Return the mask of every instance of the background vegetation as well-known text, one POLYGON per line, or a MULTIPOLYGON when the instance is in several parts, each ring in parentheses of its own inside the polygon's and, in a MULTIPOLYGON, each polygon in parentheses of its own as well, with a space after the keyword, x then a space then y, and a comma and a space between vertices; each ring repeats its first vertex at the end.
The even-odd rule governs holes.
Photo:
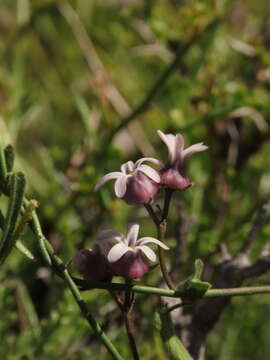
MULTIPOLYGON (((168 232, 168 242, 176 255, 172 263, 180 269, 174 276, 180 281, 190 273, 194 259, 200 256, 211 267, 219 262, 221 243, 233 254, 238 251, 246 238, 259 203, 270 193, 270 165, 269 161, 270 91, 270 3, 263 0, 203 0, 93 0, 89 1, 1 0, 0 7, 0 134, 2 143, 15 145, 17 157, 16 166, 27 174, 29 197, 37 199, 41 205, 38 210, 46 236, 63 259, 68 262, 78 248, 91 247, 101 229, 110 227, 125 232, 126 222, 139 221, 143 225, 142 233, 154 236, 154 228, 143 209, 129 206, 115 198, 110 184, 96 194, 92 188, 104 173, 117 170, 123 162, 144 155, 165 158, 166 151, 156 134, 156 130, 184 134, 187 144, 204 141, 210 150, 191 159, 188 171, 196 186, 175 196, 168 232)), ((62 282, 40 263, 30 263, 15 249, 0 270, 0 358, 5 359, 109 359, 109 355, 92 334, 62 282)), ((269 337, 270 300, 268 294, 255 297, 235 298, 225 311, 208 337, 206 358, 218 360, 269 359, 270 348, 269 337)), ((100 289, 84 293, 85 299, 109 333, 125 359, 129 358, 125 332, 111 298, 100 289)), ((143 359, 167 359, 152 323, 152 312, 155 300, 140 295, 137 306, 138 341, 143 359)), ((256 258, 270 237, 270 225, 265 225, 253 248, 252 257, 256 258)), ((262 277, 248 280, 248 284, 269 284, 269 272, 262 277)), ((156 284, 160 274, 156 269, 146 279, 147 284, 156 284)), ((35 249, 36 245, 29 231, 24 233, 24 243, 35 249)), ((213 280, 215 275, 210 271, 204 278, 213 280)), ((6 202, 1 198, 1 208, 6 202)))

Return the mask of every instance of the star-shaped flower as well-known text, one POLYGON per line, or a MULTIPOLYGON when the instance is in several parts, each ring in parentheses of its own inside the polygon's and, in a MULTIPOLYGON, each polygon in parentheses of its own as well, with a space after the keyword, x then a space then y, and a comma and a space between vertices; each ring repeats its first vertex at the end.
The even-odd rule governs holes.
POLYGON ((157 239, 152 237, 145 237, 138 239, 139 228, 139 224, 134 224, 129 227, 128 233, 126 236, 114 230, 104 230, 99 237, 100 239, 113 238, 118 242, 110 250, 107 257, 112 266, 113 270, 119 275, 129 279, 135 279, 140 278, 151 269, 144 255, 151 261, 156 261, 156 255, 152 249, 145 244, 153 243, 167 250, 169 249, 166 245, 157 239))
POLYGON ((153 158, 142 158, 135 162, 129 161, 121 165, 121 172, 112 172, 107 174, 101 178, 95 186, 95 190, 99 189, 104 183, 112 179, 116 179, 114 188, 116 196, 125 200, 129 204, 133 205, 146 204, 154 197, 157 192, 159 188, 160 176, 157 170, 154 169, 148 165, 142 164, 146 161, 152 162, 155 164, 160 165, 159 161, 153 158))
POLYGON ((162 141, 164 142, 168 149, 168 161, 165 163, 160 171, 161 178, 161 182, 168 187, 174 189, 178 189, 182 190, 185 189, 191 185, 189 178, 185 175, 185 171, 184 167, 186 159, 193 154, 197 152, 205 151, 208 147, 202 143, 198 143, 184 149, 184 137, 180 134, 175 135, 171 134, 165 134, 159 130, 157 132, 162 141))

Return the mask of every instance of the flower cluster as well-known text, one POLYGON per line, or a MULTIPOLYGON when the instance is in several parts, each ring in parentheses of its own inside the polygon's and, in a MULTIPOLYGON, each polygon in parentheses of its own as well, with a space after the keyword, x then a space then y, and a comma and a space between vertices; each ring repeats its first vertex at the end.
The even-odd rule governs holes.
POLYGON ((184 149, 184 139, 182 135, 165 134, 158 129, 158 135, 168 148, 168 159, 165 163, 153 158, 143 158, 138 160, 135 164, 131 161, 124 163, 121 167, 121 172, 111 172, 102 177, 96 185, 95 190, 99 189, 103 184, 112 179, 115 179, 115 193, 117 197, 121 198, 131 205, 138 205, 150 203, 162 185, 175 190, 184 190, 192 185, 185 171, 185 163, 186 159, 196 152, 206 151, 207 147, 202 143, 198 143, 184 149), (154 163, 158 167, 158 171, 149 166, 144 164, 146 161, 154 163))
POLYGON ((164 243, 152 237, 145 237, 138 239, 139 228, 139 224, 132 224, 129 228, 126 236, 114 230, 103 230, 98 237, 101 241, 94 246, 93 250, 84 249, 77 252, 73 258, 73 262, 86 280, 110 281, 113 275, 121 276, 127 279, 138 279, 140 278, 151 269, 148 260, 155 262, 156 260, 156 256, 154 252, 147 244, 153 243, 167 250, 169 249, 164 243), (112 238, 118 242, 115 245, 112 243, 103 239, 112 238))
MULTIPOLYGON (((108 173, 99 180, 95 187, 95 191, 105 184, 109 180, 115 180, 114 188, 116 196, 124 200, 131 205, 149 205, 161 187, 176 190, 184 190, 192 185, 186 173, 185 167, 186 159, 196 152, 206 151, 207 147, 202 143, 198 143, 184 149, 184 139, 182 135, 165 134, 159 130, 157 132, 160 138, 165 144, 168 150, 168 157, 167 161, 163 163, 157 159, 148 157, 142 158, 135 162, 129 161, 125 163, 121 166, 120 171, 108 173), (144 162, 149 162, 155 165, 155 169, 144 162)), ((147 244, 153 243, 166 250, 169 248, 161 241, 152 237, 145 237, 138 239, 139 225, 134 223, 130 227, 126 236, 114 230, 104 230, 99 236, 99 242, 94 246, 93 250, 84 249, 77 252, 72 261, 86 280, 110 281, 114 275, 121 276, 127 279, 138 279, 145 275, 151 268, 149 264, 149 260, 155 262, 157 257, 153 251, 147 244), (113 238, 117 243, 115 244, 105 239, 113 238)))

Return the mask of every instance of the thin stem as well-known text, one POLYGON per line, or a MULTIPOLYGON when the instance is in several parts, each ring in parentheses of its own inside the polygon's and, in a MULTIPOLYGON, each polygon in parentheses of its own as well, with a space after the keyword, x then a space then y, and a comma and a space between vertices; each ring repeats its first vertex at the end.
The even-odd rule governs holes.
POLYGON ((173 189, 167 188, 165 190, 165 195, 163 211, 162 216, 162 221, 166 220, 168 217, 170 204, 172 195, 174 191, 173 189))
MULTIPOLYGON (((167 285, 170 289, 174 289, 175 287, 170 277, 166 266, 165 255, 165 251, 163 248, 159 247, 158 246, 158 250, 160 266, 162 273, 164 279, 167 285)), ((158 236, 157 236, 160 241, 164 242, 164 240, 166 229, 166 220, 163 221, 163 222, 158 225, 157 230, 158 236)))
MULTIPOLYGON (((163 296, 175 298, 186 298, 186 290, 179 290, 165 289, 147 286, 135 285, 129 285, 117 283, 106 283, 102 282, 86 281, 79 279, 73 279, 81 288, 81 290, 100 289, 109 289, 121 291, 130 291, 131 288, 134 293, 138 293, 163 296)), ((218 297, 239 296, 244 296, 262 294, 270 294, 270 286, 255 286, 253 287, 248 287, 217 289, 211 289, 207 290, 205 294, 200 297, 202 298, 214 298, 218 297)))
POLYGON ((122 311, 126 328, 127 333, 129 341, 130 347, 131 352, 134 360, 139 360, 139 356, 138 352, 134 335, 134 324, 133 322, 131 309, 133 305, 133 294, 130 280, 126 280, 126 286, 127 284, 129 290, 125 292, 125 297, 123 309, 122 311))
POLYGON ((72 293, 74 298, 78 305, 83 315, 86 319, 96 334, 98 336, 114 359, 117 360, 123 360, 122 356, 120 355, 112 343, 109 339, 93 316, 89 311, 86 304, 81 297, 80 293, 76 285, 73 281, 66 268, 62 273, 63 277, 72 293))
POLYGON ((182 307, 187 306, 189 306, 193 304, 194 303, 180 302, 182 303, 178 303, 174 305, 173 305, 170 307, 168 307, 167 312, 170 312, 182 307))
MULTIPOLYGON (((65 281, 71 292, 82 313, 95 333, 100 339, 111 355, 114 360, 123 360, 122 356, 119 353, 110 340, 104 332, 94 317, 88 309, 86 304, 82 298, 79 290, 77 286, 70 275, 65 265, 59 257, 55 255, 54 251, 52 247, 43 234, 39 220, 37 215, 34 210, 32 221, 32 229, 37 237, 38 238, 41 254, 46 262, 55 272, 58 275, 65 281)), ((28 204, 28 200, 25 199, 25 204, 28 204)))
POLYGON ((160 222, 160 220, 156 213, 155 212, 150 204, 144 204, 145 209, 146 209, 154 223, 155 223, 156 226, 159 226, 160 222))
MULTIPOLYGON (((166 217, 168 216, 169 208, 172 192, 172 190, 168 189, 167 188, 165 195, 164 203, 164 207, 162 213, 162 219, 160 220, 150 204, 146 204, 144 205, 154 223, 155 223, 157 230, 157 237, 160 241, 164 242, 165 235, 166 229, 166 217)), ((167 270, 165 258, 165 253, 163 248, 159 247, 158 246, 159 262, 160 266, 163 277, 167 285, 170 289, 174 289, 174 285, 171 279, 167 270)))
POLYGON ((127 333, 129 341, 130 347, 132 354, 134 360, 140 360, 136 344, 134 334, 133 336, 134 330, 133 328, 132 313, 128 311, 123 314, 127 333))

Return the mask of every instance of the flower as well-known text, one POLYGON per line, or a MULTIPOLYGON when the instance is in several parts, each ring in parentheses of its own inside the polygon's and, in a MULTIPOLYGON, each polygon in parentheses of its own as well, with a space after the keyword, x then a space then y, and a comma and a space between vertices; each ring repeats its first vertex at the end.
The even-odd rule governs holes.
POLYGON ((110 241, 102 241, 94 245, 93 249, 83 249, 78 251, 72 259, 73 263, 77 267, 79 271, 83 276, 85 280, 106 281, 111 281, 113 275, 114 275, 107 257, 108 254, 113 245, 110 241))
POLYGON ((127 279, 139 279, 150 270, 150 266, 147 260, 156 261, 156 256, 153 250, 145 244, 153 243, 167 250, 169 249, 164 243, 152 237, 145 237, 138 239, 139 228, 139 224, 133 224, 129 227, 128 234, 125 236, 114 230, 104 230, 99 237, 101 239, 110 238, 114 238, 118 243, 111 248, 107 256, 113 270, 117 275, 122 276, 127 279))
POLYGON ((134 164, 131 160, 125 163, 121 166, 121 172, 112 172, 107 174, 101 178, 95 186, 95 190, 99 189, 105 182, 112 179, 116 179, 115 184, 115 192, 116 196, 125 200, 128 204, 133 205, 137 205, 149 203, 158 191, 159 189, 160 176, 158 171, 147 165, 143 164, 143 162, 148 161, 152 162, 158 165, 161 163, 157 160, 152 158, 143 158, 135 162, 134 164))
POLYGON ((178 189, 183 190, 192 185, 189 179, 186 175, 184 166, 185 160, 193 154, 197 152, 205 151, 208 147, 202 143, 198 143, 184 149, 184 137, 180 134, 175 135, 171 134, 165 134, 159 130, 157 132, 162 141, 164 142, 168 149, 169 156, 167 162, 160 171, 161 179, 161 183, 172 189, 178 189))

